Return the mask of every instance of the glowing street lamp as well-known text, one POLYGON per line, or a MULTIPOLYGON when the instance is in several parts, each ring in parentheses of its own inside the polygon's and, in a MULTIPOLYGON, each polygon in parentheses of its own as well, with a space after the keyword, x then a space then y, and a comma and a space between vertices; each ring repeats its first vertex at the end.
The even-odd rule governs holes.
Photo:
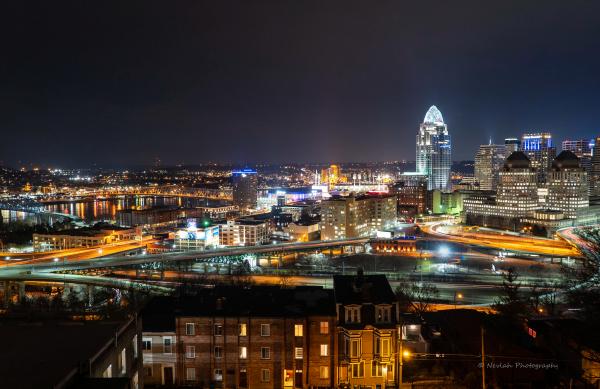
POLYGON ((463 294, 460 292, 456 292, 455 290, 454 297, 454 305, 456 310, 457 308, 457 300, 462 300, 463 298, 463 294))

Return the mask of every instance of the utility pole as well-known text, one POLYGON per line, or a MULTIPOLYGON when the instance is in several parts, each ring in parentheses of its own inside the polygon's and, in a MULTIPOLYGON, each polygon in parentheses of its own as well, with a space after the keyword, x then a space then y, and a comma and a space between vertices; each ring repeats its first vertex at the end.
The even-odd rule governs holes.
POLYGON ((399 367, 398 371, 399 381, 399 388, 402 389, 403 375, 403 353, 404 355, 403 346, 403 321, 402 314, 400 314, 400 324, 399 345, 399 353, 398 357, 399 361, 399 367))
POLYGON ((482 389, 486 389, 485 366, 485 359, 484 338, 484 329, 482 325, 481 327, 481 358, 482 378, 482 389))

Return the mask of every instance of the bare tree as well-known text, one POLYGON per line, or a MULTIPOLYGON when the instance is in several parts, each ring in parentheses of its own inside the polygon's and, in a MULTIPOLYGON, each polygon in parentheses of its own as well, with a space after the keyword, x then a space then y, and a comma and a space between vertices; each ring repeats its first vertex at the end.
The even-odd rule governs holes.
POLYGON ((423 283, 410 281, 403 279, 397 287, 396 292, 397 298, 406 310, 412 310, 420 316, 431 309, 431 305, 439 296, 439 290, 433 283, 423 283))

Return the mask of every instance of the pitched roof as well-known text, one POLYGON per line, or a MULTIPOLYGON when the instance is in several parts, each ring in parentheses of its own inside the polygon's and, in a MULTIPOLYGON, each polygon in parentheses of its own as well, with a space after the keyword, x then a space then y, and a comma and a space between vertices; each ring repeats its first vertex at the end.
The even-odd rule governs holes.
POLYGON ((363 275, 359 273, 357 276, 338 275, 334 276, 334 290, 336 303, 347 304, 355 304, 370 303, 377 304, 386 303, 390 304, 396 301, 396 297, 385 275, 363 275))

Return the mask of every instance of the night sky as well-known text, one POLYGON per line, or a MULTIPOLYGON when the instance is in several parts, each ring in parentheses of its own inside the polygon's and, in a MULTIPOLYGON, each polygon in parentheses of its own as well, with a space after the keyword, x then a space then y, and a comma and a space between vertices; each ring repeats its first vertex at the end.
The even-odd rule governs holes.
POLYGON ((164 164, 214 162, 320 162, 414 160, 415 134, 430 104, 439 106, 453 138, 453 160, 472 159, 478 144, 518 135, 526 129, 544 129, 553 132, 557 142, 567 137, 591 137, 600 134, 600 1, 299 1, 118 1, 13 1, 0 7, 0 160, 16 168, 20 163, 67 167, 149 165, 157 155, 164 164))

